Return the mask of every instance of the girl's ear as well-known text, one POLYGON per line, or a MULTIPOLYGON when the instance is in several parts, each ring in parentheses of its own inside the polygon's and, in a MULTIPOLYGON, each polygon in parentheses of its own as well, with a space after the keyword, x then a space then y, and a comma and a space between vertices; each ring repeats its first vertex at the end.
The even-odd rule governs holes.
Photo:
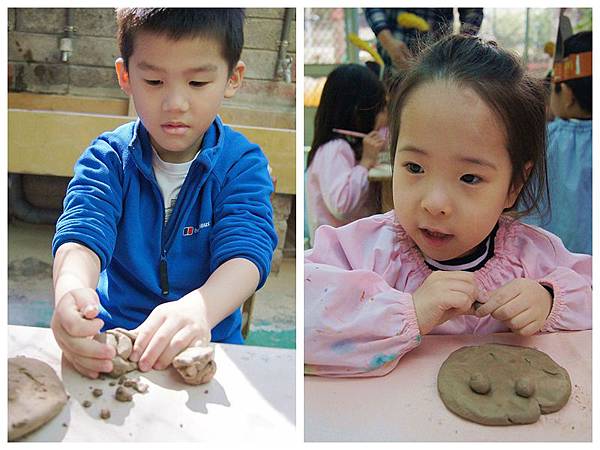
MULTIPOLYGON (((521 182, 511 188, 507 195, 506 200, 504 207, 506 209, 512 208, 514 205, 524 185, 524 182, 521 182)), ((529 161, 524 165, 523 172, 523 177, 522 179, 526 181, 529 177, 533 168, 533 162, 529 161)))
POLYGON ((234 96, 237 91, 241 86, 246 66, 242 61, 238 61, 229 78, 225 89, 224 96, 226 98, 230 98, 234 96))
POLYGON ((118 79, 119 84, 121 88, 127 95, 131 95, 131 87, 130 83, 129 76, 124 60, 120 57, 115 61, 115 66, 116 72, 118 79))

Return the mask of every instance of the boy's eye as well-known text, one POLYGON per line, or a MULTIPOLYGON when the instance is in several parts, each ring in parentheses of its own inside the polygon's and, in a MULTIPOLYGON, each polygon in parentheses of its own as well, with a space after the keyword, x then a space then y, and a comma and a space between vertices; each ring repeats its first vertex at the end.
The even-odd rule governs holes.
POLYGON ((419 165, 415 163, 407 162, 409 163, 404 164, 404 166, 409 173, 416 174, 422 173, 424 172, 422 167, 419 165))
POLYGON ((190 81, 189 85, 190 84, 193 87, 201 87, 207 84, 208 84, 208 82, 202 81, 190 81))
POLYGON ((146 80, 148 79, 144 80, 148 85, 153 86, 157 86, 161 84, 162 83, 161 80, 146 80))
POLYGON ((459 179, 462 181, 468 184, 477 184, 481 182, 482 181, 481 178, 475 175, 471 174, 465 174, 459 179))

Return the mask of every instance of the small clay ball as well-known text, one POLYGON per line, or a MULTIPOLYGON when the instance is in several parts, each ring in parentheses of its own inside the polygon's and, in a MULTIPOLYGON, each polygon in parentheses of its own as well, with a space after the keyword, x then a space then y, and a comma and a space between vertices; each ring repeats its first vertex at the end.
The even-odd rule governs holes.
POLYGON ((518 379, 515 384, 515 390, 516 394, 522 397, 527 398, 531 397, 534 393, 535 387, 529 378, 524 377, 518 379))
POLYGON ((111 417, 111 415, 110 410, 106 409, 102 409, 100 413, 100 417, 103 419, 107 419, 111 417))
POLYGON ((97 388, 93 390, 92 393, 94 397, 99 397, 103 395, 103 390, 99 388, 97 388))
POLYGON ((485 395, 490 391, 491 387, 490 383, 489 378, 480 372, 478 372, 473 374, 470 378, 469 383, 471 390, 478 394, 485 395))

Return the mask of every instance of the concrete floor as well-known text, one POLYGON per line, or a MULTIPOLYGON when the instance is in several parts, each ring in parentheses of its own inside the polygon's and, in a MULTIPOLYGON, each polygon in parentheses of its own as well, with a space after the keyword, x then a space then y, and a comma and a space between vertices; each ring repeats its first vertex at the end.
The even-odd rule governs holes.
MULTIPOLYGON (((51 251, 51 242, 55 226, 29 224, 20 222, 10 222, 8 228, 8 323, 14 325, 25 325, 43 327, 49 327, 53 309, 53 299, 51 273, 52 256, 51 251)), ((295 348, 295 319, 296 315, 295 300, 295 259, 284 259, 278 273, 272 273, 264 286, 256 295, 250 331, 247 341, 248 345, 295 348)))

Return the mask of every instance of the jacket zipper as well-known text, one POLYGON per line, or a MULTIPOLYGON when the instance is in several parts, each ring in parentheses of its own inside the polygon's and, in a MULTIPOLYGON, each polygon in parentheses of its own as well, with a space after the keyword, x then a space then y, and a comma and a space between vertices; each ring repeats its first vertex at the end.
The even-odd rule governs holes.
POLYGON ((162 296, 167 296, 169 293, 168 269, 167 264, 166 253, 166 249, 163 248, 162 251, 159 270, 160 278, 160 285, 162 292, 162 296))
MULTIPOLYGON (((149 181, 150 181, 158 195, 161 204, 162 216, 161 250, 161 253, 159 267, 159 279, 162 296, 167 296, 169 293, 168 267, 167 260, 167 244, 169 244, 172 239, 168 239, 168 242, 165 242, 165 231, 166 225, 165 221, 164 202, 160 189, 154 177, 149 177, 144 174, 149 181)), ((184 186, 182 186, 181 195, 184 186)))

